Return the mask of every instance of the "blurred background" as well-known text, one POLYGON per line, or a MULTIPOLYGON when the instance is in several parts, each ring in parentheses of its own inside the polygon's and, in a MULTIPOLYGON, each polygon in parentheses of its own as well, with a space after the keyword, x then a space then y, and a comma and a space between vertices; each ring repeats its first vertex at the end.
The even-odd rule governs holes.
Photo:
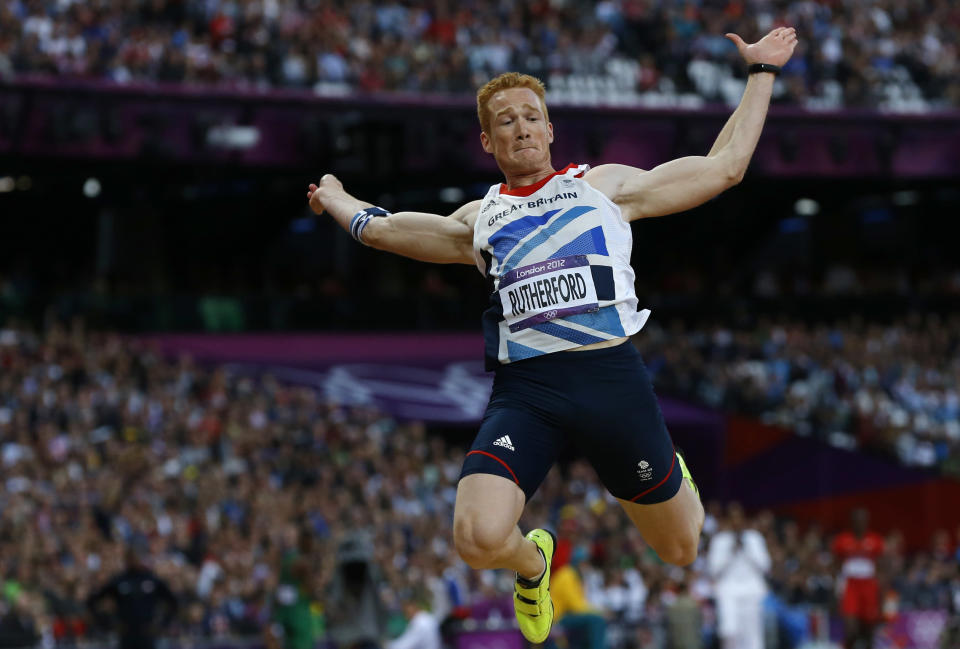
POLYGON ((563 610, 553 635, 556 648, 731 649, 721 638, 716 610, 731 605, 763 626, 762 647, 960 648, 960 254, 960 6, 950 0, 616 0, 590 1, 0 0, 0 557, 0 647, 262 647, 515 649, 525 646, 512 620, 512 574, 470 571, 452 549, 451 524, 456 478, 489 394, 478 321, 489 290, 474 268, 423 265, 364 248, 306 207, 306 185, 331 171, 351 193, 387 208, 449 213, 502 179, 479 145, 474 89, 502 70, 520 70, 543 78, 555 133, 554 164, 619 162, 647 169, 680 155, 705 154, 744 90, 744 68, 725 31, 753 42, 778 25, 796 26, 801 44, 779 78, 763 135, 744 183, 693 211, 633 225, 637 294, 654 315, 635 341, 652 373, 674 441, 686 452, 708 511, 699 560, 687 570, 666 566, 649 550, 585 464, 566 456, 531 502, 521 524, 560 530, 554 596, 563 610), (749 578, 758 588, 730 601, 726 581, 749 578))

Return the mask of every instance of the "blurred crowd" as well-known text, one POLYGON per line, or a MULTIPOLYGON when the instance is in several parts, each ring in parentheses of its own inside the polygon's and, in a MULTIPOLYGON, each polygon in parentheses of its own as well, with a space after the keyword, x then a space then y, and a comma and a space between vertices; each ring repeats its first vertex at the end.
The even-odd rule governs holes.
POLYGON ((910 465, 942 467, 955 474, 960 473, 960 317, 957 313, 943 317, 934 314, 906 316, 884 325, 852 318, 831 324, 812 324, 796 319, 770 319, 742 331, 722 326, 687 328, 679 323, 665 329, 652 322, 636 339, 659 391, 692 397, 711 406, 738 413, 754 415, 768 423, 781 425, 804 435, 814 435, 841 447, 865 449, 891 455, 910 465))
POLYGON ((790 0, 606 0, 583 2, 564 0, 509 1, 289 0, 50 0, 3 0, 0 4, 0 79, 37 74, 110 80, 118 83, 159 81, 256 87, 312 87, 325 94, 357 91, 472 92, 496 73, 515 68, 547 79, 555 99, 572 102, 644 102, 659 105, 696 105, 704 101, 736 103, 742 90, 742 61, 723 33, 736 31, 750 43, 778 25, 795 25, 801 41, 777 91, 777 99, 814 108, 856 106, 911 110, 960 106, 960 8, 950 0, 897 1, 893 0, 790 0))
MULTIPOLYGON (((478 617, 508 625, 510 618, 484 602, 510 601, 513 576, 503 571, 472 572, 456 555, 451 538, 452 510, 463 451, 415 424, 401 424, 377 412, 328 404, 315 390, 232 375, 222 367, 203 368, 186 359, 167 360, 127 338, 86 332, 80 323, 68 328, 53 326, 40 335, 25 329, 0 329, 0 456, 4 486, 0 494, 0 646, 19 646, 40 640, 46 647, 105 633, 89 614, 87 600, 95 588, 120 571, 132 547, 175 595, 179 605, 167 635, 186 637, 266 636, 294 649, 325 637, 351 647, 362 632, 382 637, 398 634, 414 614, 403 606, 416 601, 437 620, 478 617), (359 631, 350 624, 370 617, 359 631)), ((689 570, 662 565, 584 463, 574 462, 563 475, 554 469, 524 514, 523 528, 548 524, 561 531, 566 562, 575 566, 592 609, 606 620, 609 647, 664 647, 680 602, 696 616, 701 642, 715 636, 714 583, 708 559, 715 535, 731 527, 756 529, 769 555, 772 599, 782 611, 832 611, 837 595, 837 558, 830 553, 831 530, 797 525, 764 512, 745 522, 716 504, 709 504, 701 558, 689 570)), ((960 608, 959 531, 941 532, 924 552, 907 554, 898 532, 888 534, 878 565, 885 616, 913 608, 960 608)), ((938 356, 936 331, 921 337, 902 329, 896 339, 878 329, 861 345, 841 340, 841 347, 870 360, 873 340, 885 340, 885 349, 908 352, 922 366, 938 356)), ((783 334, 809 352, 810 362, 828 365, 820 348, 832 349, 830 334, 796 329, 783 334)), ((893 379, 893 394, 916 394, 938 385, 927 375, 908 388, 909 366, 893 379)), ((675 357, 657 370, 662 381, 671 364, 686 368, 699 347, 687 334, 675 357)), ((755 342, 733 336, 733 341, 749 350, 755 342)))

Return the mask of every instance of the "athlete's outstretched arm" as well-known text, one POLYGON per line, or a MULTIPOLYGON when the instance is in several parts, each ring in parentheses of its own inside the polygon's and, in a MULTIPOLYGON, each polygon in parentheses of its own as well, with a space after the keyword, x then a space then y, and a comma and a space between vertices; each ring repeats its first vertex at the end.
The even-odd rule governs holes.
MULTIPOLYGON (((646 172, 624 165, 601 165, 587 173, 586 178, 620 206, 626 220, 671 214, 696 207, 742 180, 757 144, 768 110, 774 79, 771 73, 750 74, 741 102, 722 130, 707 156, 691 156, 670 161, 646 172)), ((790 59, 797 42, 794 28, 777 28, 755 44, 747 45, 735 34, 727 35, 737 46, 747 63, 768 63, 780 66, 790 59)))
MULTIPOLYGON (((418 260, 437 263, 458 263, 473 264, 473 220, 478 213, 481 201, 474 201, 463 206, 448 217, 420 212, 400 212, 384 217, 376 217, 369 220, 362 232, 362 239, 365 244, 378 249, 391 252, 418 260)), ((311 209, 316 213, 328 212, 340 226, 349 232, 354 215, 359 211, 373 206, 348 194, 334 176, 327 174, 322 177, 319 185, 310 184, 307 193, 311 209)))

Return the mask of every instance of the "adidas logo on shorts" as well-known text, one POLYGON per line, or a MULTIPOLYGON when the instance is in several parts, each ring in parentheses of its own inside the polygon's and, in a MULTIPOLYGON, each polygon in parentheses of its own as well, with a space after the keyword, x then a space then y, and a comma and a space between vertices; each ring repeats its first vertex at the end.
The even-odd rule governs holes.
POLYGON ((509 436, 507 435, 500 438, 493 442, 494 445, 503 447, 509 449, 507 450, 516 451, 509 436))

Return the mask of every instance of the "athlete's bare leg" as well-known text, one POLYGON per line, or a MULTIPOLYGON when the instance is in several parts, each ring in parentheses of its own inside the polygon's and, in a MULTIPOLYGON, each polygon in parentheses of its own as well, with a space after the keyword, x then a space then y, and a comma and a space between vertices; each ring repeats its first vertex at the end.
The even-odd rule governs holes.
POLYGON ((461 558, 474 569, 509 569, 524 577, 535 578, 544 570, 544 561, 535 543, 525 538, 517 526, 525 504, 525 495, 517 485, 506 478, 489 474, 471 474, 462 478, 458 486, 454 517, 454 543, 461 558))
POLYGON ((689 565, 696 559, 700 533, 704 522, 704 511, 699 498, 685 478, 678 492, 670 499, 661 503, 645 505, 618 499, 621 505, 648 544, 653 548, 661 559, 667 563, 682 566, 689 565))

